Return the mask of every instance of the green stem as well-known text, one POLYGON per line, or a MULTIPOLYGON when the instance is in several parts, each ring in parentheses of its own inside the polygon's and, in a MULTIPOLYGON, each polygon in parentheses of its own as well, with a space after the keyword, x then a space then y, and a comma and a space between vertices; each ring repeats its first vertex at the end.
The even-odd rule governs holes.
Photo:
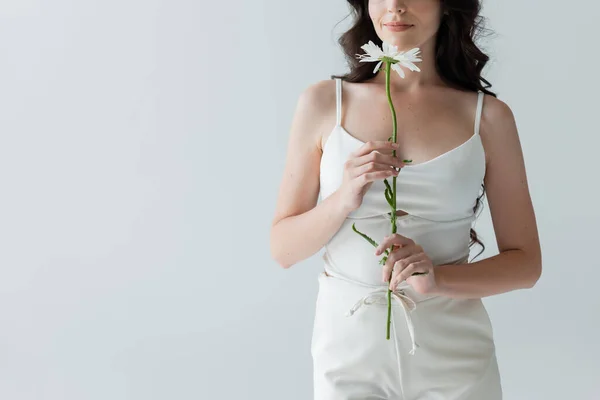
MULTIPOLYGON (((384 60, 385 66, 386 92, 390 109, 391 109, 393 128, 391 140, 395 143, 397 143, 397 119, 391 96, 390 83, 391 61, 384 60)), ((397 177, 393 175, 391 189, 387 180, 384 180, 387 189, 391 194, 391 201, 387 201, 391 208, 391 214, 392 234, 397 233, 396 215, 397 201, 396 189, 397 177)), ((388 341, 390 338, 391 314, 391 295, 392 291, 388 286, 387 297, 388 306, 387 313, 387 324, 386 337, 388 341)), ((375 247, 379 246, 373 239, 358 230, 353 223, 352 229, 375 247)), ((392 245, 390 250, 384 249, 385 255, 380 262, 383 266, 387 260, 387 258, 393 249, 392 245)), ((393 275, 393 268, 388 279, 390 283, 393 275)), ((394 148, 393 153, 393 157, 396 157, 396 151, 394 148)), ((415 273, 412 275, 423 275, 423 273, 415 273)), ((402 160, 405 162, 410 162, 413 160, 402 160)))
MULTIPOLYGON (((392 116, 392 142, 397 144, 397 122, 396 115, 391 96, 390 85, 390 79, 391 63, 386 60, 385 65, 386 93, 392 116)), ((397 218, 396 212, 397 200, 396 189, 397 177, 394 175, 392 179, 392 202, 393 202, 391 219, 392 227, 392 234, 397 233, 396 216, 397 218)), ((387 320, 386 339, 390 340, 391 307, 391 294, 392 290, 388 287, 387 296, 387 320)), ((393 270, 393 267, 388 278, 388 282, 391 282, 393 270)), ((392 155, 396 158, 396 150, 394 149, 392 155)), ((393 245, 390 250, 393 251, 393 245)))

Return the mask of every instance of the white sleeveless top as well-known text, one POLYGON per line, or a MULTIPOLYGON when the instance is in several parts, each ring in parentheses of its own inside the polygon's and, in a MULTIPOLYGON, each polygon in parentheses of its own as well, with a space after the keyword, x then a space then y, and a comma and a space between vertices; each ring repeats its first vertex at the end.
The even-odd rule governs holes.
MULTIPOLYGON (((484 94, 479 90, 475 117, 474 134, 464 143, 426 162, 404 165, 397 177, 397 209, 408 213, 397 217, 397 233, 409 237, 422 246, 435 265, 467 262, 469 254, 470 228, 477 215, 473 211, 485 173, 485 154, 479 131, 484 94)), ((350 213, 338 231, 325 246, 324 258, 326 262, 326 271, 370 284, 382 284, 380 257, 374 255, 374 247, 362 237, 352 230, 352 224, 356 222, 356 228, 380 244, 384 236, 391 234, 390 207, 384 196, 385 186, 383 180, 377 180, 366 192, 361 206, 350 213)), ((320 195, 324 200, 339 188, 343 179, 343 167, 351 152, 362 146, 364 142, 349 134, 341 125, 342 107, 342 80, 336 77, 336 124, 324 145, 320 168, 320 195)))

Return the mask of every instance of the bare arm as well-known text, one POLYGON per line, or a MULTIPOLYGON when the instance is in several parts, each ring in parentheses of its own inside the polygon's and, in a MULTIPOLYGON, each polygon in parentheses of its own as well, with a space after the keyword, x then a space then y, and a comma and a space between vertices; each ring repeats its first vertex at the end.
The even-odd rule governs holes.
POLYGON ((320 187, 319 178, 321 155, 320 141, 323 133, 333 128, 334 124, 328 115, 335 115, 335 80, 329 80, 316 83, 307 88, 299 97, 292 123, 285 165, 279 191, 270 237, 271 255, 283 268, 288 268, 298 262, 311 256, 321 249, 339 229, 349 212, 343 209, 339 200, 339 191, 332 194, 317 205, 320 187))
POLYGON ((490 96, 486 96, 486 104, 482 118, 481 130, 488 158, 485 181, 486 193, 500 254, 472 263, 457 265, 441 265, 436 267, 435 274, 440 294, 452 297, 483 297, 519 289, 533 287, 541 275, 542 263, 540 246, 534 211, 529 193, 523 155, 513 114, 509 107, 503 102, 490 96))

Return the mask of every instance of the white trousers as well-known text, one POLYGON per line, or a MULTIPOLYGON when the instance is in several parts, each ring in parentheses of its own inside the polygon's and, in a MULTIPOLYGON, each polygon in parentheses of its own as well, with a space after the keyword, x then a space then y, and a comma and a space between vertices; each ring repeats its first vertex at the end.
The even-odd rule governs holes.
POLYGON ((502 400, 501 382, 497 363, 490 319, 481 299, 453 299, 449 297, 417 294, 408 284, 400 290, 394 291, 391 316, 390 339, 386 339, 387 315, 387 284, 371 285, 355 281, 340 275, 324 271, 318 276, 319 285, 311 345, 311 352, 313 360, 314 400, 502 400))

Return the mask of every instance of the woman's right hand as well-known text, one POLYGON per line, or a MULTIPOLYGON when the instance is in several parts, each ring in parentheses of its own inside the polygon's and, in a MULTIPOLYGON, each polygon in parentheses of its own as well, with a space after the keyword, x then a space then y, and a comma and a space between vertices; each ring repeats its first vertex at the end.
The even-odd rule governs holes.
POLYGON ((398 175, 399 171, 392 167, 400 168, 406 164, 398 158, 393 156, 392 151, 398 149, 398 145, 390 141, 368 141, 355 151, 351 153, 344 165, 344 172, 343 181, 339 189, 343 208, 349 212, 358 208, 362 203, 364 195, 375 181, 398 175))

